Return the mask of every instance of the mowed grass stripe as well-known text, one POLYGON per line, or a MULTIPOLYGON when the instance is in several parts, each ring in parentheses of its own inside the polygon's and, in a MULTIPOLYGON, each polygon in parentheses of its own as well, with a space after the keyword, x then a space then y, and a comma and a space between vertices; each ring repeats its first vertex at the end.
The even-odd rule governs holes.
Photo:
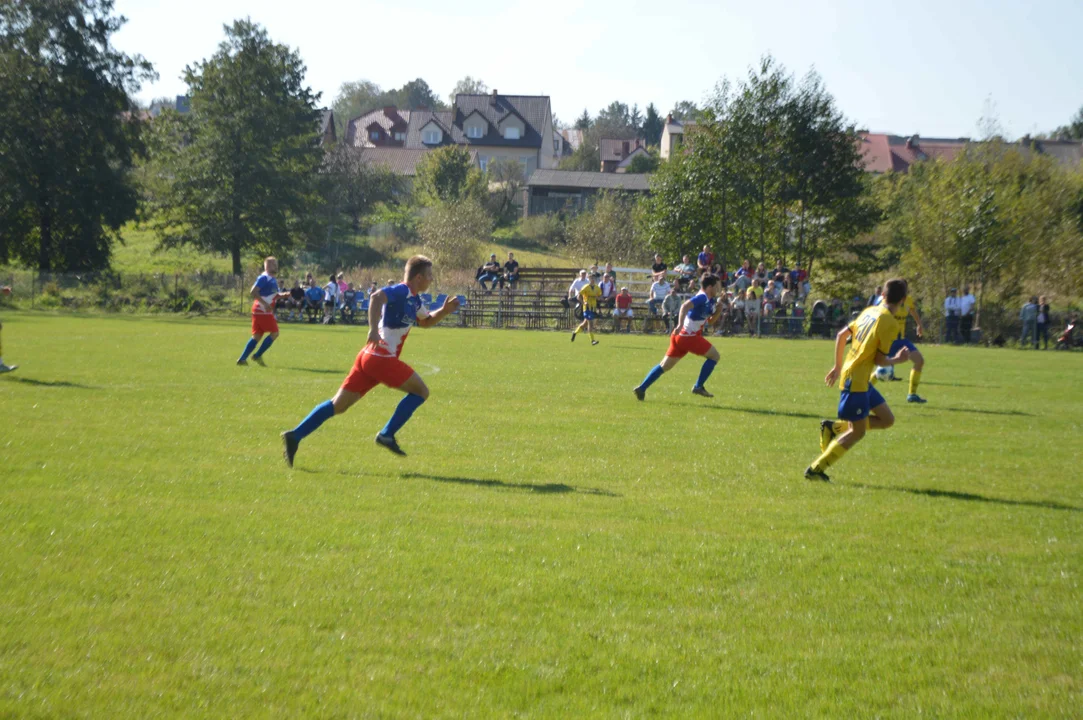
POLYGON ((416 716, 809 715, 1073 715, 1082 691, 1081 532, 1079 355, 928 347, 922 408, 905 404, 905 382, 883 387, 899 421, 886 433, 873 433, 833 469, 831 486, 806 483, 800 474, 817 452, 817 418, 831 416, 838 394, 821 383, 830 362, 831 343, 715 339, 724 357, 709 384, 713 401, 690 395, 700 361, 689 357, 637 403, 630 390, 666 350, 664 336, 601 335, 597 348, 560 334, 446 329, 412 331, 404 356, 426 379, 433 394, 399 436, 410 457, 396 458, 372 444, 400 395, 380 388, 304 442, 294 471, 282 463, 278 435, 335 392, 364 340, 366 329, 286 325, 264 368, 232 365, 248 334, 245 322, 6 314, 4 318, 5 359, 23 367, 0 380, 0 536, 0 715, 416 716))

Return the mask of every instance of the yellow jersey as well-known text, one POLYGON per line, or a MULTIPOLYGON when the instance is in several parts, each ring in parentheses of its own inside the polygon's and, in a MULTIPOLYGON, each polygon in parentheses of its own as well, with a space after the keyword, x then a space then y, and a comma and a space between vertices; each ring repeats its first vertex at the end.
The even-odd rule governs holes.
POLYGON ((869 378, 874 368, 877 351, 888 354, 896 336, 898 323, 884 304, 867 308, 848 326, 851 332, 850 348, 844 362, 839 382, 840 389, 856 392, 864 392, 868 390, 869 378))
POLYGON ((587 285, 580 290, 579 295, 583 303, 583 309, 594 311, 597 307, 597 302, 602 292, 600 286, 596 285, 587 285))
MULTIPOLYGON (((899 305, 894 315, 894 319, 897 325, 897 338, 902 340, 905 336, 907 321, 911 311, 915 306, 910 296, 907 296, 899 305)), ((881 296, 879 305, 886 308, 886 300, 881 296)))

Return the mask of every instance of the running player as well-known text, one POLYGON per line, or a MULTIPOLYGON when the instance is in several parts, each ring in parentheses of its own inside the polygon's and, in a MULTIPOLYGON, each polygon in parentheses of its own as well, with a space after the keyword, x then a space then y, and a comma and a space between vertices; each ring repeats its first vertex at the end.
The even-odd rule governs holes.
POLYGON ((826 385, 831 386, 838 380, 841 393, 837 415, 846 424, 841 432, 836 432, 837 423, 826 419, 821 424, 821 454, 805 471, 805 477, 811 480, 830 481, 825 470, 864 437, 867 429, 887 429, 893 425, 894 417, 886 402, 877 390, 869 385, 868 379, 874 365, 891 366, 908 361, 910 354, 909 348, 901 347, 895 355, 888 356, 897 334, 895 317, 906 296, 906 285, 902 279, 893 279, 887 283, 884 294, 885 303, 867 308, 836 336, 834 365, 825 378, 826 385), (848 340, 852 341, 844 364, 843 354, 848 340))
MULTIPOLYGON (((891 347, 889 355, 894 355, 900 348, 905 347, 909 350, 909 356, 913 364, 909 377, 909 386, 907 398, 907 402, 922 404, 928 402, 916 393, 924 364, 923 355, 913 342, 905 338, 906 323, 908 316, 914 318, 918 338, 923 337, 923 325, 912 299, 909 295, 908 285, 904 279, 907 289, 907 296, 893 314, 898 329, 897 336, 891 347)), ((870 377, 870 384, 875 384, 875 366, 870 377)), ((884 304, 884 295, 880 295, 878 304, 884 304)), ((894 370, 891 375, 894 379, 894 370)))
POLYGON ((242 366, 247 366, 247 360, 265 333, 269 334, 251 360, 264 367, 262 356, 270 347, 279 334, 278 326, 274 313, 274 306, 278 299, 288 297, 289 291, 280 292, 275 277, 279 268, 275 257, 267 257, 264 262, 264 271, 257 279, 250 291, 250 295, 253 299, 252 311, 252 335, 236 364, 242 366))
MULTIPOLYGON (((0 374, 7 373, 15 370, 19 367, 16 365, 8 366, 3 363, 2 356, 2 337, 0 337, 0 374)), ((0 293, 6 296, 10 296, 13 292, 9 286, 0 287, 0 293)), ((0 324, 0 335, 2 335, 2 324, 0 324)))
POLYGON ((459 300, 450 296, 441 308, 430 314, 417 295, 427 291, 432 281, 432 261, 422 255, 410 257, 406 264, 403 283, 388 286, 372 294, 368 311, 369 327, 367 342, 355 362, 353 368, 333 399, 320 404, 295 428, 282 434, 286 462, 291 468, 300 442, 333 416, 344 413, 379 383, 406 393, 382 431, 375 437, 376 443, 399 455, 405 455, 396 441, 396 434, 429 395, 429 390, 419 375, 399 358, 410 328, 415 324, 425 328, 433 326, 458 308, 459 300))
POLYGON ((701 277, 701 291, 681 305, 676 326, 671 334, 669 348, 660 364, 651 369, 641 384, 633 389, 637 400, 644 400, 646 390, 666 372, 675 366, 689 352, 706 358, 701 368, 698 380, 692 390, 693 394, 709 398, 714 396, 705 389, 705 384, 720 358, 719 352, 703 335, 705 325, 716 322, 725 304, 717 301, 721 288, 719 277, 708 274, 701 277))
POLYGON ((571 341, 574 342, 579 331, 586 327, 593 346, 598 344, 593 333, 593 324, 596 314, 598 300, 601 295, 601 288, 596 282, 596 277, 593 273, 588 276, 588 283, 579 290, 578 295, 583 307, 583 321, 576 327, 571 336, 571 341))

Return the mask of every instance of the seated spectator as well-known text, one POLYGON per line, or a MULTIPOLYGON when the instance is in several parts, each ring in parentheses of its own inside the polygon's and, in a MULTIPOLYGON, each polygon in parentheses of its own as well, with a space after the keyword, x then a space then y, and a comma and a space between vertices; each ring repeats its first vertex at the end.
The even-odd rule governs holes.
POLYGON ((748 274, 743 274, 739 271, 733 285, 733 289, 736 294, 742 293, 748 290, 752 285, 752 277, 748 274))
POLYGON ((308 286, 304 293, 304 310, 309 322, 314 324, 318 320, 322 312, 324 301, 324 293, 322 289, 316 285, 315 280, 310 276, 307 281, 308 286))
POLYGON ((700 276, 712 272, 714 267, 714 255, 709 246, 705 245, 697 258, 697 274, 700 276))
POLYGON ((769 302, 773 305, 777 305, 780 294, 778 288, 778 286, 774 280, 768 280, 763 295, 763 299, 765 303, 769 302))
POLYGON ((354 313, 355 309, 357 292, 354 288, 353 283, 348 283, 345 291, 343 292, 340 313, 341 318, 344 323, 351 324, 354 322, 354 313))
POLYGON ((780 297, 778 313, 782 315, 787 315, 791 313, 796 301, 796 297, 794 292, 790 287, 785 287, 780 297))
POLYGON ((504 282, 508 283, 509 289, 513 288, 519 279, 519 265, 518 261, 514 259, 514 253, 508 252, 508 259, 504 264, 504 275, 500 285, 503 290, 504 282))
POLYGON ((480 270, 480 274, 478 278, 478 282, 485 291, 490 295, 498 282, 502 280, 502 268, 495 255, 491 253, 489 261, 484 264, 480 270), (491 284, 488 286, 484 285, 487 281, 491 284))
POLYGON ((614 313, 615 323, 615 331, 619 332, 621 318, 627 320, 627 328, 626 332, 631 332, 633 313, 631 306, 633 298, 629 292, 627 287, 623 287, 616 298, 616 309, 614 313))
POLYGON ((370 286, 366 294, 367 298, 371 298, 373 294, 377 292, 379 289, 375 280, 370 283, 370 286))
POLYGON ((339 301, 339 293, 336 275, 331 275, 328 282, 324 287, 324 313, 323 324, 334 324, 335 311, 339 301))
POLYGON ((883 291, 881 286, 877 286, 873 294, 868 298, 867 302, 866 307, 873 306, 877 304, 880 296, 881 296, 883 291))
POLYGON ((670 292, 672 286, 668 282, 663 279, 655 282, 650 286, 648 307, 651 315, 657 315, 657 309, 663 302, 665 298, 670 292))
POLYGON ((753 276, 761 281, 761 285, 766 284, 767 280, 767 271, 763 262, 759 262, 753 276))
POLYGON ((654 262, 651 267, 652 277, 652 281, 657 281, 665 278, 669 267, 664 263, 660 254, 655 254, 654 258, 654 262))
POLYGON ((763 289, 760 287, 758 278, 754 278, 752 285, 746 292, 744 309, 750 335, 760 336, 760 322, 761 300, 763 289))
POLYGON ((678 276, 676 281, 682 291, 686 291, 697 278, 697 267, 691 263, 689 255, 683 255, 681 263, 677 265, 674 269, 678 276))
POLYGON ((779 259, 773 272, 775 278, 780 284, 790 274, 790 270, 785 265, 782 259, 779 259))
POLYGON ((288 319, 292 321, 294 318, 294 312, 296 311, 298 321, 303 317, 303 312, 305 292, 301 285, 301 282, 298 278, 290 292, 288 303, 289 310, 288 319))
POLYGON ((579 294, 583 287, 591 283, 588 277, 587 270, 580 270, 577 278, 570 284, 566 297, 562 299, 561 304, 566 308, 570 308, 574 305, 578 308, 579 298, 579 294))
POLYGON ((743 328, 745 325, 745 313, 746 291, 742 290, 735 293, 730 303, 731 311, 731 318, 734 328, 743 328))
POLYGON ((603 277, 600 287, 602 293, 599 299, 599 307, 609 308, 611 309, 615 306, 616 289, 615 278, 607 272, 603 277))
POLYGON ((736 272, 736 277, 751 277, 752 273, 750 262, 748 259, 744 260, 740 269, 736 272))
POLYGON ((793 282, 793 288, 800 299, 804 299, 808 294, 809 290, 808 275, 807 271, 803 270, 800 263, 796 263, 795 268, 791 271, 790 275, 793 282))
POLYGON ((672 332, 677 326, 679 317, 679 313, 682 301, 677 291, 677 284, 675 283, 668 286, 668 291, 662 303, 663 317, 668 332, 672 332))

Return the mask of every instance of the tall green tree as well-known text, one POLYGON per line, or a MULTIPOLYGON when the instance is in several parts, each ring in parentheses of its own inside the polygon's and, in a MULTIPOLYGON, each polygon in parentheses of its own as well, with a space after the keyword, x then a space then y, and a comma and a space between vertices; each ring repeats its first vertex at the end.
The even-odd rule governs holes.
POLYGON ((574 124, 574 128, 578 130, 585 131, 589 129, 592 126, 593 122, 588 110, 584 109, 583 113, 578 117, 574 124))
POLYGON ((173 179, 161 201, 157 226, 163 247, 186 245, 231 256, 233 273, 242 273, 242 253, 287 254, 314 231, 311 223, 320 205, 316 178, 324 154, 318 143, 318 95, 304 84, 305 67, 297 51, 273 42, 263 28, 248 20, 240 20, 225 28, 226 39, 211 58, 187 67, 184 74, 191 98, 191 111, 180 120, 185 124, 186 141, 173 148, 164 166, 173 179))
POLYGON ((457 95, 462 94, 483 94, 487 93, 489 89, 486 83, 481 79, 467 75, 456 83, 453 89, 449 95, 449 105, 453 106, 457 95))
POLYGON ((1056 129, 1052 134, 1054 138, 1058 139, 1083 140, 1083 107, 1081 107, 1072 118, 1069 123, 1056 129))
POLYGON ((439 203, 453 203, 473 200, 479 203, 484 202, 486 191, 486 183, 485 176, 472 159, 468 149, 460 145, 447 145, 428 152, 418 164, 414 184, 414 194, 418 201, 426 205, 435 205, 439 203))
POLYGON ((656 146, 660 144, 662 134, 664 127, 664 119, 660 116, 654 103, 650 103, 646 109, 644 119, 642 126, 642 134, 648 145, 656 146))
POLYGON ((112 45, 112 37, 126 21, 113 13, 113 0, 25 0, 0 4, 0 263, 13 257, 44 272, 106 268, 121 226, 136 216, 140 194, 130 172, 143 147, 140 122, 132 97, 144 81, 156 78, 151 65, 139 56, 123 54, 112 45))

